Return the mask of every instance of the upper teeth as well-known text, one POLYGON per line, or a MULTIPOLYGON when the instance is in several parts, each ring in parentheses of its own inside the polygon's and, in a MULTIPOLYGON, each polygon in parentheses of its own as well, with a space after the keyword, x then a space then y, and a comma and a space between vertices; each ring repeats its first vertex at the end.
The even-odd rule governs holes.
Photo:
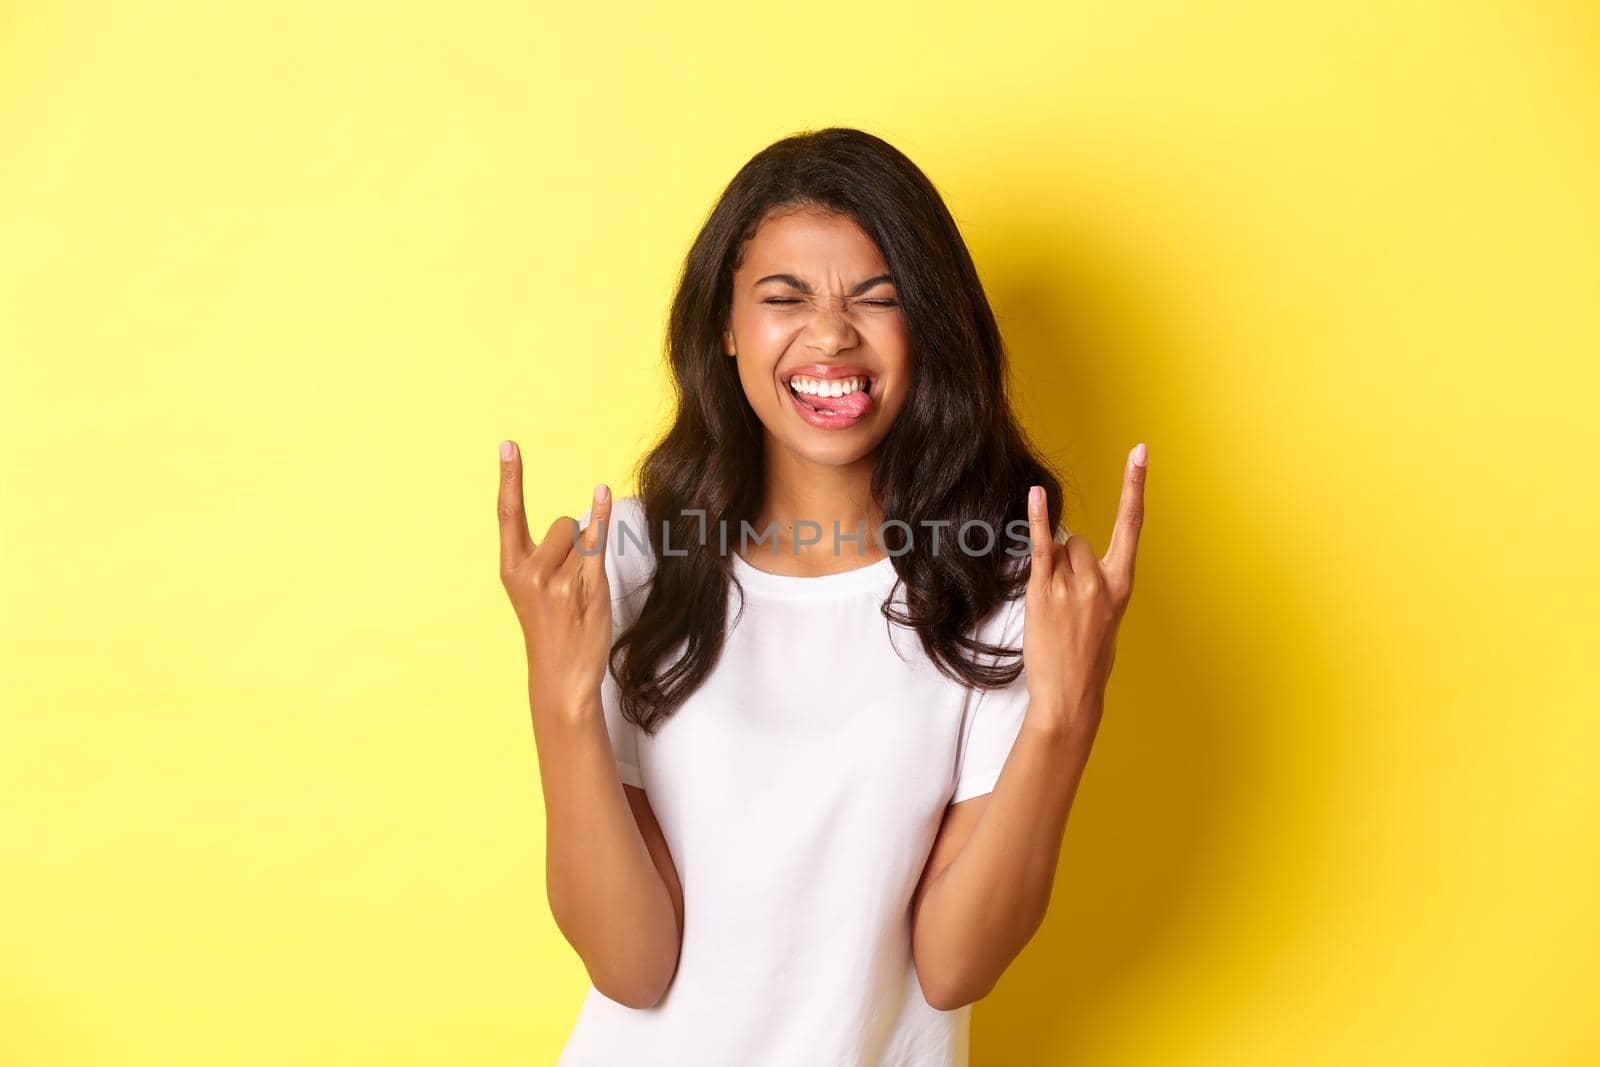
POLYGON ((869 379, 860 376, 841 379, 823 379, 800 375, 796 375, 790 379, 789 385, 792 390, 803 394, 831 397, 843 396, 866 388, 869 379))

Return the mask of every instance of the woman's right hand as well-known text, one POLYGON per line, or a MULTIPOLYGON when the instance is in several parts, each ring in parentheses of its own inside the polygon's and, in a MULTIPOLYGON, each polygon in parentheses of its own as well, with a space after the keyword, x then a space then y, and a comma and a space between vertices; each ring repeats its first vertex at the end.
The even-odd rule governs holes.
POLYGON ((579 533, 577 519, 564 515, 554 520, 540 544, 531 540, 524 508, 520 451, 512 441, 501 443, 498 513, 500 534, 500 575, 523 631, 530 670, 530 690, 537 694, 536 704, 578 715, 596 706, 614 633, 604 545, 613 501, 605 484, 597 485, 589 525, 579 533))

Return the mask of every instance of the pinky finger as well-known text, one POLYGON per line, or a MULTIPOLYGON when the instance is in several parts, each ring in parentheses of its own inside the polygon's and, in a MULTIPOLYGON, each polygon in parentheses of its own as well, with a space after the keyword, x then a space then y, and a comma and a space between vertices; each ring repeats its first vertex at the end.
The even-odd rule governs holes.
POLYGON ((513 441, 502 441, 500 448, 500 473, 497 510, 500 539, 500 564, 502 573, 509 571, 533 551, 534 546, 528 528, 524 506, 520 452, 513 441))

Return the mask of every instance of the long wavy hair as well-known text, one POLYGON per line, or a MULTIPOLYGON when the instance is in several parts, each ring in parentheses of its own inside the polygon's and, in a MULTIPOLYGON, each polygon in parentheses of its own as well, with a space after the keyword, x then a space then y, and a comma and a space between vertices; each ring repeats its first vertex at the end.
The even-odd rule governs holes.
POLYGON ((656 569, 642 608, 610 650, 625 717, 652 734, 703 682, 724 649, 729 588, 738 584, 729 558, 705 542, 704 530, 753 524, 764 493, 764 433, 720 340, 731 319, 732 279, 746 244, 771 209, 809 206, 849 217, 876 242, 895 282, 913 353, 909 392, 892 426, 875 451, 871 487, 885 521, 900 520, 920 532, 927 522, 948 521, 952 534, 976 519, 996 532, 990 554, 932 550, 928 536, 911 536, 909 550, 893 557, 907 610, 899 611, 891 594, 880 609, 889 624, 913 628, 935 669, 969 687, 988 688, 1015 682, 1022 668, 1019 654, 975 639, 971 630, 1004 601, 1021 594, 1031 569, 1029 556, 1006 554, 1008 523, 1026 520, 1026 493, 1032 483, 1046 488, 1050 529, 1059 529, 1062 489, 1016 419, 1007 391, 1007 359, 997 324, 962 235, 934 185, 907 156, 877 136, 852 128, 832 127, 791 135, 764 148, 739 170, 713 207, 686 256, 670 310, 665 347, 675 389, 676 413, 670 428, 640 460, 636 476, 656 569), (673 554, 662 555, 660 530, 673 554))

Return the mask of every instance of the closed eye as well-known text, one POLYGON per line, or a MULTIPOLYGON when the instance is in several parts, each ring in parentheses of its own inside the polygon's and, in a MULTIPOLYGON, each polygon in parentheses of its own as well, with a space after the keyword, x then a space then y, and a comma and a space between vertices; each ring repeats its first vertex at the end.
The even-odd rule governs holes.
MULTIPOLYGON (((898 306, 898 301, 891 299, 874 299, 860 302, 882 307, 893 307, 898 306)), ((793 298, 770 298, 763 300, 763 303, 770 304, 792 304, 802 302, 793 298)))

